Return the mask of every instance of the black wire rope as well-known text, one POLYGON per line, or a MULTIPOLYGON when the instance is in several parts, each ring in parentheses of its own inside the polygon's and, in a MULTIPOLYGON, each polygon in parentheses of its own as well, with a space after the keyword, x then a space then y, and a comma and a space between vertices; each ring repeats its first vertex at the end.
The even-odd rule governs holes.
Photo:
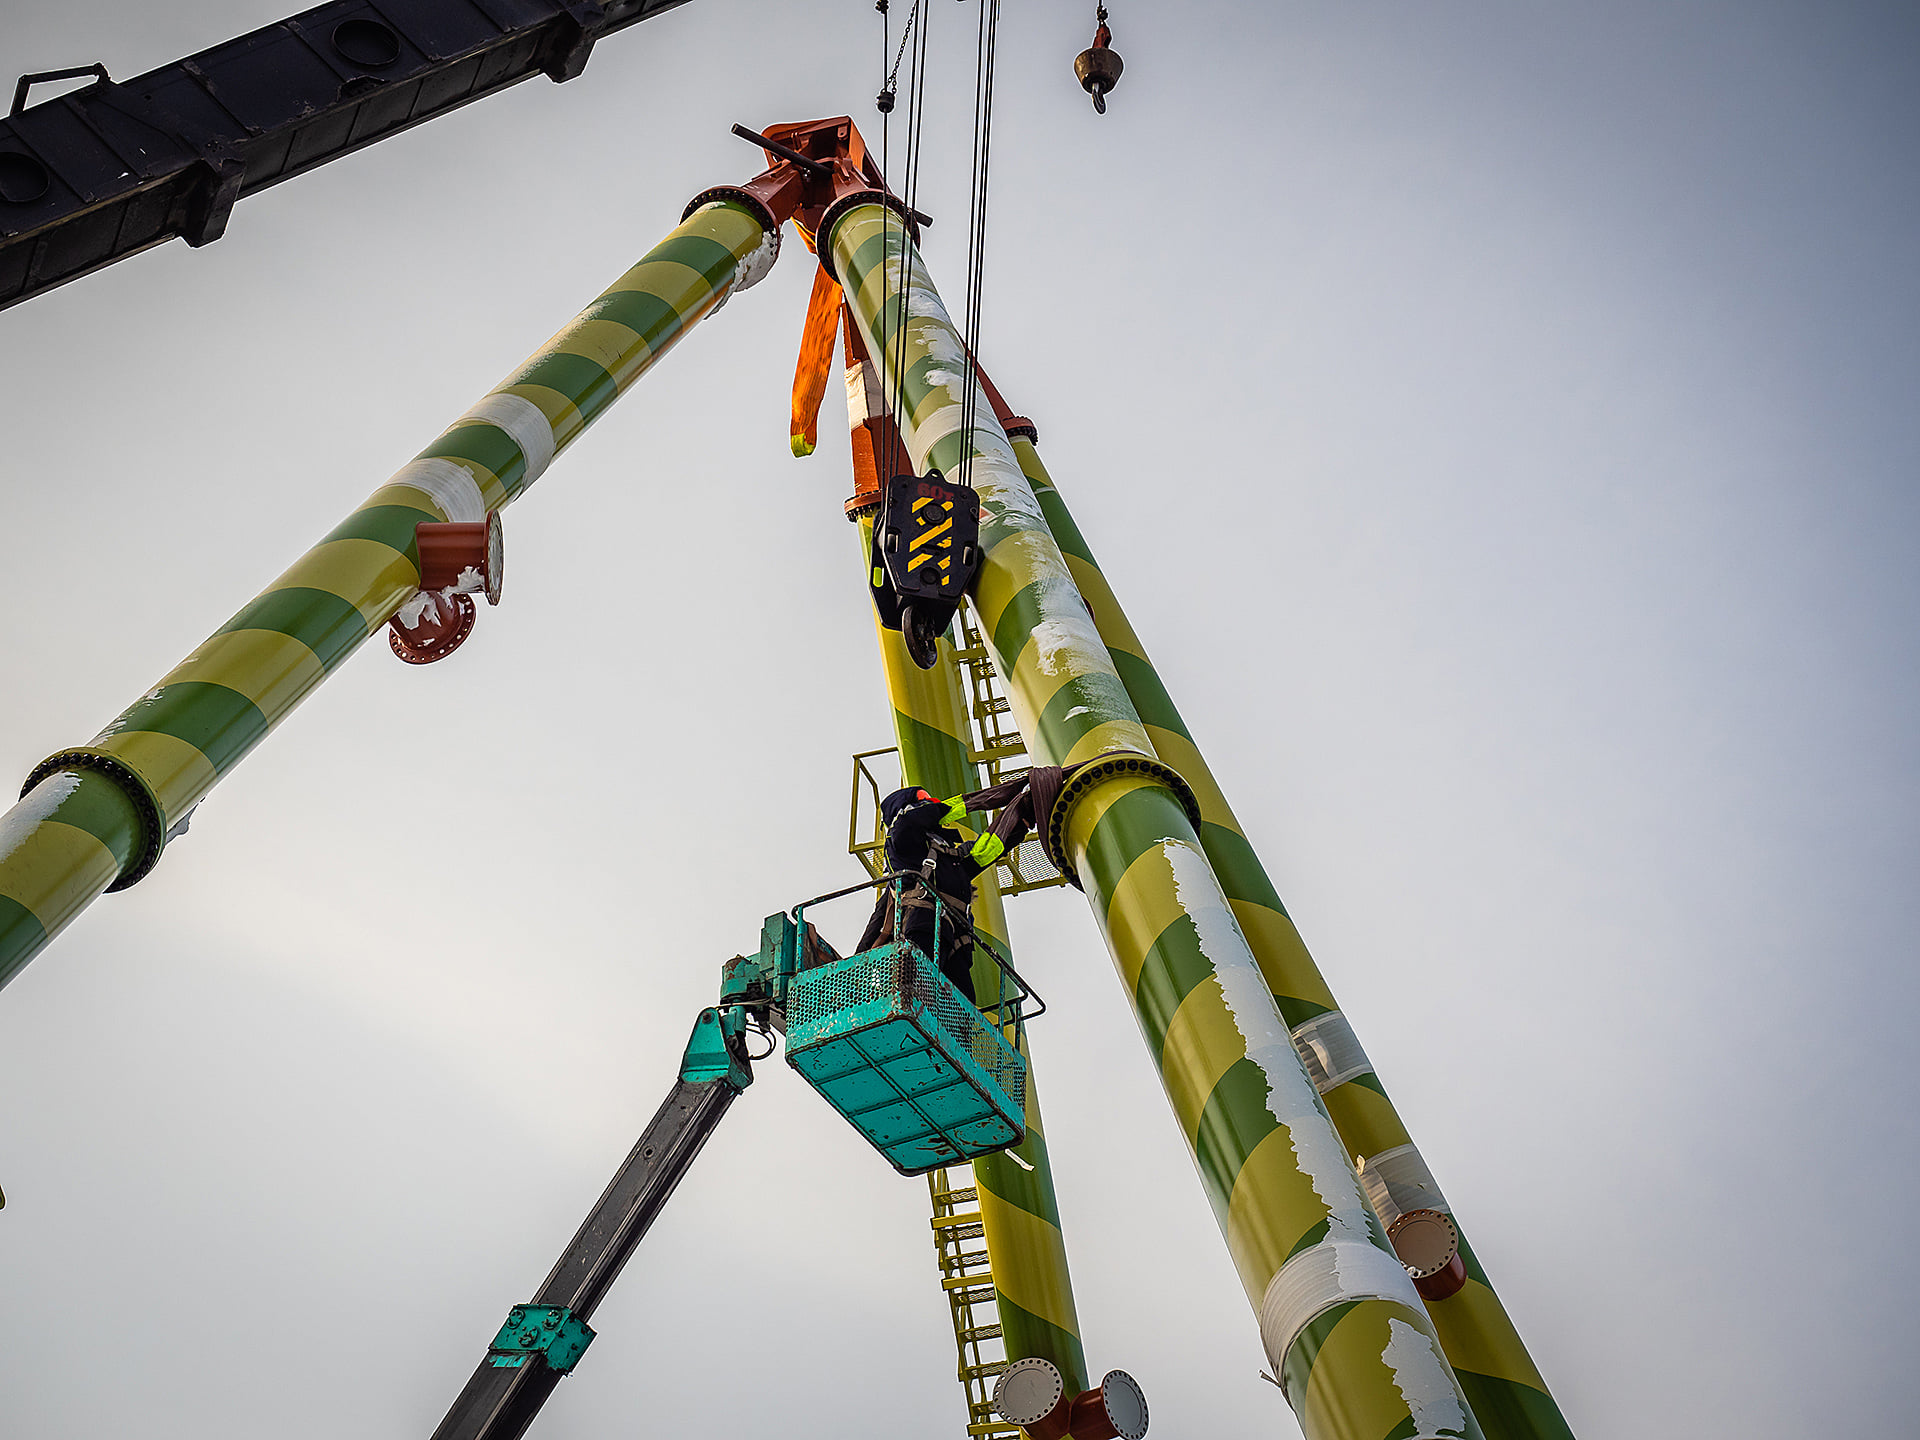
MULTIPOLYGON (((981 0, 977 35, 965 293, 960 324, 965 372, 962 394, 961 443, 958 483, 972 485, 973 432, 983 391, 975 369, 982 321, 999 0, 981 0)), ((900 69, 909 53, 905 153, 899 193, 908 212, 916 211, 924 141, 930 0, 914 0, 897 52, 892 46, 888 5, 876 5, 883 17, 882 65, 891 53, 893 67, 884 74, 881 94, 888 102, 882 109, 882 173, 891 189, 890 117, 900 69)), ((898 468, 904 441, 900 410, 903 401, 912 246, 902 245, 894 333, 885 339, 892 348, 892 365, 882 365, 882 397, 893 425, 883 480, 898 468)), ((892 214, 883 215, 883 254, 891 245, 892 214)), ((888 298, 883 292, 882 315, 888 298)))
POLYGON ((961 483, 972 485, 973 435, 982 390, 976 371, 982 313, 994 80, 1000 0, 981 0, 976 56, 976 76, 966 289, 963 314, 963 349, 966 368, 962 404, 963 449, 961 483))
MULTIPOLYGON (((930 0, 916 0, 908 24, 913 40, 908 92, 908 125, 901 194, 908 212, 916 211, 921 156, 923 148, 927 69, 926 59, 930 18, 930 0)), ((905 437, 899 420, 903 394, 912 245, 902 244, 895 334, 886 339, 893 349, 892 382, 889 387, 886 366, 882 367, 882 393, 894 426, 888 447, 888 464, 883 482, 899 469, 905 437)), ((883 256, 889 243, 890 218, 883 216, 883 256)), ((883 292, 882 314, 886 298, 883 292)))

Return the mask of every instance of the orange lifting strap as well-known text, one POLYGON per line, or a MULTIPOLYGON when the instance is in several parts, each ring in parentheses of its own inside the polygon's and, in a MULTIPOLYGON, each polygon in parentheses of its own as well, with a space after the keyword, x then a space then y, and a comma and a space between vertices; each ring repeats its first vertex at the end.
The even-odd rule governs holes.
POLYGON ((799 349, 792 394, 791 445, 795 457, 810 455, 817 447, 819 415, 832 367, 842 301, 841 287, 823 268, 817 268, 799 349))

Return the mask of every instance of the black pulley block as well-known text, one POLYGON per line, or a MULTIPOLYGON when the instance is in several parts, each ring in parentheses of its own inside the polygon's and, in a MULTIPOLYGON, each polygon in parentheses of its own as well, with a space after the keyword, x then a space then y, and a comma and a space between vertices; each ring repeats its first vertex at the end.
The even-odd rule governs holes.
POLYGON ((971 488, 955 485, 934 471, 925 476, 899 475, 888 481, 873 534, 870 583, 881 626, 906 633, 910 653, 921 669, 931 668, 937 656, 935 641, 947 628, 979 568, 978 534, 979 524, 978 497, 971 488))

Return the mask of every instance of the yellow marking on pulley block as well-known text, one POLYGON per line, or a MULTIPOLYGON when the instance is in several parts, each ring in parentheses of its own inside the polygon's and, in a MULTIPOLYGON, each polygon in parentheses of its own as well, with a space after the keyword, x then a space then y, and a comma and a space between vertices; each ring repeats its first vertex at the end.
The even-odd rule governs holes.
POLYGON ((910 542, 910 549, 920 547, 934 540, 951 529, 954 521, 949 517, 933 527, 912 538, 910 542))

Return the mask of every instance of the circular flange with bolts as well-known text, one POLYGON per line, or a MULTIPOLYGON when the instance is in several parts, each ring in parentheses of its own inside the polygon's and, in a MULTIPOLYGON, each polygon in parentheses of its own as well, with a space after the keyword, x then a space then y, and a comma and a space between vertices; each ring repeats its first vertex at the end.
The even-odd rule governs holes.
POLYGON ((706 204, 719 202, 739 205, 761 223, 763 229, 777 238, 781 227, 766 204, 751 192, 739 187, 722 185, 703 190, 689 201, 683 212, 682 223, 692 218, 694 214, 706 204))
POLYGON ((1064 846, 1067 825, 1074 807, 1092 788, 1110 778, 1132 774, 1157 781, 1173 792, 1197 831, 1202 822, 1200 805, 1193 789, 1175 769, 1156 758, 1132 751, 1115 751, 1080 765, 1062 788, 1046 820, 1045 852, 1076 887, 1081 889, 1079 877, 1073 869, 1064 846))
POLYGON ((395 655, 406 663, 418 665, 431 663, 444 658, 460 646, 472 632, 477 612, 472 599, 462 592, 446 597, 435 592, 426 592, 433 614, 422 616, 415 628, 416 639, 403 638, 403 629, 397 620, 389 624, 390 645, 395 655))
POLYGON ((920 239, 920 227, 903 201, 883 190, 870 189, 850 193, 831 203, 823 213, 816 237, 817 253, 822 269, 837 283, 844 283, 833 268, 830 242, 834 228, 842 217, 852 209, 864 204, 877 204, 893 211, 900 216, 905 230, 917 247, 920 239))
POLYGON ((1107 1372, 1096 1390, 1076 1399, 1070 1433, 1074 1440, 1141 1440, 1148 1431, 1148 1406, 1142 1389, 1130 1374, 1120 1369, 1107 1372))
POLYGON ((504 560, 503 527, 498 509, 487 512, 487 562, 484 593, 489 604, 496 607, 500 602, 503 584, 504 560))
POLYGON ((119 876, 106 888, 107 894, 125 890, 146 876, 156 866, 165 841, 166 827, 164 815, 156 796, 134 769, 109 754, 72 748, 49 757, 32 769, 20 794, 23 799, 48 776, 67 769, 90 771, 111 780, 124 792, 138 813, 142 835, 133 855, 119 876))
POLYGON ((1013 1361, 998 1379, 993 1394, 994 1409, 1002 1418, 1025 1429, 1036 1426, 1058 1408, 1064 1398, 1064 1382, 1060 1370, 1046 1359, 1031 1357, 1013 1361))
POLYGON ((1388 1238, 1419 1294, 1426 1300, 1446 1299, 1464 1287, 1467 1279, 1464 1263, 1459 1251, 1459 1233, 1450 1216, 1441 1210, 1422 1208, 1403 1213, 1388 1227, 1388 1238))

